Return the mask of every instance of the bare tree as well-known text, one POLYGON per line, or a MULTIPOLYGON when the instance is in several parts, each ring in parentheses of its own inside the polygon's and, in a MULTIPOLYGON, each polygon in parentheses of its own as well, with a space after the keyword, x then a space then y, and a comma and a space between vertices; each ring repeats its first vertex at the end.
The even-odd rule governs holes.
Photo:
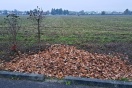
POLYGON ((42 24, 42 21, 44 17, 43 14, 43 10, 41 9, 37 6, 37 9, 31 10, 29 13, 29 18, 27 19, 30 19, 35 22, 37 22, 37 28, 38 34, 37 32, 38 35, 38 39, 39 49, 40 51, 40 46, 41 36, 41 32, 40 28, 42 24))
POLYGON ((20 20, 19 16, 16 16, 18 15, 11 13, 13 14, 8 14, 6 17, 5 19, 4 17, 6 25, 10 36, 11 38, 12 43, 11 48, 11 50, 14 56, 14 53, 17 53, 17 37, 18 31, 19 31, 21 26, 20 25, 20 20))

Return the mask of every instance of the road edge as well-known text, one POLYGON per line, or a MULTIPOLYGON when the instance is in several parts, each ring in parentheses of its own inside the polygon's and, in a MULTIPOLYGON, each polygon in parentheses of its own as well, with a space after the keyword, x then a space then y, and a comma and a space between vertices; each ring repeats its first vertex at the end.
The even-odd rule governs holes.
POLYGON ((68 76, 64 78, 66 81, 66 82, 70 82, 72 84, 77 84, 86 85, 95 86, 102 87, 115 88, 132 88, 132 82, 119 81, 115 80, 106 80, 96 79, 90 78, 86 78, 76 77, 68 76))
POLYGON ((28 73, 14 72, 4 71, 0 71, 0 77, 8 78, 17 79, 23 79, 37 81, 41 81, 45 80, 45 76, 40 74, 28 73))
MULTIPOLYGON (((86 85, 91 86, 105 87, 112 88, 132 88, 132 82, 121 81, 113 80, 105 80, 90 78, 86 78, 78 77, 68 76, 63 79, 61 80, 64 80, 65 83, 69 85, 72 84, 86 85)), ((45 81, 46 78, 47 77, 41 74, 27 73, 16 72, 4 71, 0 71, 0 77, 8 78, 17 79, 33 80, 34 81, 45 81)))

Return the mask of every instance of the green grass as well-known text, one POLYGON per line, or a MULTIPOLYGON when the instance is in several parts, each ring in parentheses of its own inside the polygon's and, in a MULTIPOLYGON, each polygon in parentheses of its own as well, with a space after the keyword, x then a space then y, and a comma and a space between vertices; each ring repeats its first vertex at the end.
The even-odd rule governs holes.
MULTIPOLYGON (((62 41, 62 43, 66 43, 64 42, 76 44, 77 43, 84 43, 88 42, 97 43, 101 43, 118 42, 132 42, 132 17, 130 16, 84 16, 80 17, 72 16, 65 17, 61 16, 63 17, 47 17, 45 20, 45 25, 48 26, 47 28, 43 29, 44 34, 48 39, 49 40, 54 40, 53 42, 58 42, 62 41), (47 25, 47 19, 49 23, 47 25), (60 28, 55 28, 55 27, 59 27, 60 28)), ((51 42, 53 41, 49 41, 51 42)))
POLYGON ((129 82, 129 79, 125 78, 121 78, 123 79, 120 79, 120 81, 124 81, 129 82))
MULTIPOLYGON (((132 16, 78 16, 46 16, 43 22, 42 21, 42 25, 46 25, 41 27, 42 31, 41 40, 43 40, 45 42, 53 44, 54 43, 72 44, 76 44, 91 43, 96 43, 103 44, 113 42, 127 42, 131 43, 132 41, 132 16)), ((33 41, 33 42, 37 41, 37 28, 36 30, 34 23, 29 20, 27 20, 27 16, 23 16, 22 18, 21 16, 22 22, 22 27, 18 34, 17 39, 19 41, 25 41, 25 37, 27 40, 28 41, 33 41), (27 31, 27 35, 26 33, 27 31)), ((0 40, 2 40, 2 38, 7 40, 7 37, 2 37, 0 34, 0 40)), ((3 20, 3 15, 1 18, 0 16, 0 20, 3 20)), ((2 27, 2 22, 1 25, 2 27)), ((0 30, 2 30, 1 28, 0 30)))

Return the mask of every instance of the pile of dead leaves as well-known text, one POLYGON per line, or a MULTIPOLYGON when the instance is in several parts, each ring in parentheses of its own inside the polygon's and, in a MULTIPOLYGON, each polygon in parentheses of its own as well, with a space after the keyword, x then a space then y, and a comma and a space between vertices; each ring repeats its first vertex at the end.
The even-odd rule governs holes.
POLYGON ((19 57, 17 57, 13 60, 10 62, 5 62, 4 64, 0 65, 0 69, 5 70, 15 71, 22 72, 34 73, 43 74, 47 76, 61 78, 66 76, 85 77, 95 78, 104 79, 118 79, 125 78, 132 79, 132 67, 131 65, 127 65, 125 60, 121 60, 120 58, 122 57, 118 56, 115 56, 102 54, 92 53, 87 52, 89 51, 79 50, 75 48, 77 47, 72 46, 55 44, 50 47, 45 51, 39 52, 39 54, 30 55, 26 55, 24 54, 19 57))

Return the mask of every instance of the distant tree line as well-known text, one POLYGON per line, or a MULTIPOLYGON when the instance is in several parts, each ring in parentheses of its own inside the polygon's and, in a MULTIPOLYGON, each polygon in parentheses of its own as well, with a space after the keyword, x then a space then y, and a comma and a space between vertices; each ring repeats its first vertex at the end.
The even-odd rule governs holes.
POLYGON ((58 9, 52 8, 51 13, 53 15, 69 15, 69 11, 67 10, 63 10, 62 8, 58 9))
MULTIPOLYGON (((49 10, 47 11, 43 11, 43 14, 46 15, 79 15, 77 16, 84 15, 132 15, 132 11, 128 9, 127 9, 122 12, 112 11, 113 12, 103 11, 99 12, 91 11, 83 11, 85 10, 77 11, 71 11, 60 8, 61 9, 56 8, 58 9, 52 8, 50 12, 49 10)), ((0 15, 8 15, 6 14, 14 13, 18 15, 28 15, 29 13, 30 12, 31 12, 31 10, 29 11, 19 11, 15 9, 16 10, 11 11, 7 10, 0 10, 0 15)), ((33 10, 32 11, 34 12, 37 10, 35 9, 33 10)))
POLYGON ((128 9, 125 10, 125 11, 121 13, 115 12, 114 11, 110 13, 105 12, 107 11, 103 11, 102 10, 101 15, 108 15, 106 14, 111 15, 117 15, 115 14, 119 15, 117 14, 124 15, 132 15, 132 11, 131 11, 128 9))
POLYGON ((132 15, 132 11, 131 11, 128 9, 127 8, 124 12, 124 15, 132 15))

